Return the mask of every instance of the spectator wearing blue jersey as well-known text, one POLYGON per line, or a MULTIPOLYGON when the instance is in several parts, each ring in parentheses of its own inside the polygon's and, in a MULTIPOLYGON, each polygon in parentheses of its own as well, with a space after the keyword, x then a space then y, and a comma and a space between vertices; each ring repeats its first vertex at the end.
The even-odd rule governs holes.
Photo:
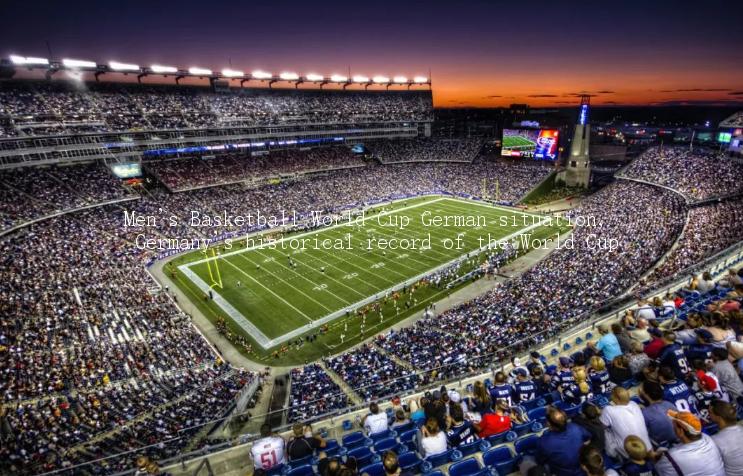
POLYGON ((512 395, 513 389, 511 385, 507 383, 507 378, 505 372, 500 371, 495 374, 495 383, 493 387, 491 387, 490 392, 491 398, 493 402, 500 400, 505 400, 509 406, 512 404, 512 395))
POLYGON ((569 422, 565 412, 555 407, 548 407, 546 417, 549 431, 544 433, 537 441, 535 458, 538 464, 549 466, 550 473, 559 476, 577 476, 582 474, 578 457, 581 447, 591 440, 591 434, 579 425, 569 422))
POLYGON ((538 397, 536 385, 532 381, 528 379, 527 373, 525 369, 519 369, 516 374, 517 381, 514 383, 513 390, 513 403, 516 404, 532 400, 538 397))
POLYGON ((670 367, 678 380, 685 380, 692 370, 686 357, 683 348, 675 342, 676 336, 674 332, 670 331, 665 331, 663 335, 664 346, 658 358, 659 363, 661 367, 670 367))
POLYGON ((706 329, 702 328, 698 328, 694 330, 697 338, 695 342, 687 346, 685 353, 688 362, 692 362, 695 360, 711 361, 711 355, 714 348, 711 344, 713 337, 712 333, 706 329))
POLYGON ((616 336, 610 332, 606 324, 601 324, 598 329, 601 336, 596 345, 589 341, 588 346, 593 349, 601 353, 607 361, 611 361, 618 356, 623 354, 616 336))
POLYGON ((628 455, 629 460, 622 465, 621 472, 622 476, 655 476, 654 464, 650 459, 648 449, 644 442, 638 436, 630 435, 625 439, 624 446, 625 450, 628 455))
POLYGON ((469 444, 479 439, 475 430, 471 422, 464 420, 464 413, 460 405, 455 405, 450 407, 449 422, 449 427, 446 433, 449 447, 455 448, 463 444, 469 444))
POLYGON ((663 390, 663 399, 670 402, 675 406, 677 410, 697 414, 697 410, 692 392, 688 385, 682 380, 677 379, 673 371, 670 367, 664 366, 658 370, 658 379, 662 386, 663 390))
POLYGON ((527 362, 526 367, 530 374, 533 375, 533 370, 538 367, 544 369, 545 361, 543 357, 536 351, 531 351, 529 361, 527 362))
POLYGON ((567 357, 563 356, 558 359, 558 368, 551 381, 553 389, 559 390, 566 387, 575 382, 572 370, 572 361, 567 357))
POLYGON ((613 388, 608 371, 606 369, 605 361, 600 356, 593 356, 590 360, 590 365, 588 373, 591 383, 592 389, 595 394, 606 394, 613 388))
POLYGON ((645 403, 642 413, 645 421, 649 436, 654 443, 674 443, 677 439, 671 420, 667 415, 668 410, 676 410, 674 404, 663 399, 663 388, 659 383, 655 382, 645 381, 639 389, 639 395, 645 403))

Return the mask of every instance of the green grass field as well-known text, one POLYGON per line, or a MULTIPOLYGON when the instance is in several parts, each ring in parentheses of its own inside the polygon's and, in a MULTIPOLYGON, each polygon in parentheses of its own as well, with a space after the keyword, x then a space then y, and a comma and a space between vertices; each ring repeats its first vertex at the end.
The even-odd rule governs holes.
POLYGON ((337 352, 396 323, 414 313, 418 314, 429 304, 446 296, 451 290, 429 286, 420 287, 412 298, 405 294, 396 307, 394 301, 383 298, 394 290, 418 282, 432 271, 464 258, 461 273, 471 270, 482 262, 488 240, 520 239, 519 234, 531 234, 532 239, 546 238, 558 232, 556 227, 544 226, 537 215, 526 215, 519 211, 460 199, 437 197, 426 197, 421 199, 399 201, 355 219, 350 226, 347 221, 305 233, 289 234, 271 244, 255 240, 248 244, 243 240, 233 243, 231 249, 220 249, 218 258, 197 252, 175 259, 177 283, 209 319, 224 323, 231 334, 246 337, 252 346, 250 358, 275 364, 294 364, 337 352), (424 239, 430 239, 430 249, 381 249, 379 242, 394 239, 425 245, 424 239), (365 324, 352 310, 380 302, 380 312, 369 312, 365 324), (316 341, 297 345, 299 336, 317 333, 321 326, 326 327, 316 341), (424 219, 433 222, 438 217, 459 217, 460 223, 439 224, 423 223, 424 219), (213 300, 203 299, 211 285, 220 280, 215 277, 218 265, 222 286, 212 286, 213 300), (324 244, 342 245, 342 249, 325 249, 324 244))
POLYGON ((531 140, 521 136, 504 136, 502 146, 503 149, 515 149, 522 150, 536 147, 536 143, 531 140))

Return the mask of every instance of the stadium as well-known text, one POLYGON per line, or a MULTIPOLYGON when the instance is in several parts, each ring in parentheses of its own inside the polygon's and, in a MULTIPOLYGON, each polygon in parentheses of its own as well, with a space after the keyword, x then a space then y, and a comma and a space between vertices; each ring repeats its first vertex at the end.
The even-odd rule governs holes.
POLYGON ((468 111, 443 112, 436 104, 438 85, 430 72, 324 73, 219 68, 28 55, 19 47, 0 59, 0 369, 0 475, 110 475, 405 476, 608 475, 743 475, 743 159, 740 154, 743 113, 738 110, 713 125, 654 125, 594 119, 596 93, 572 93, 560 111, 513 104, 483 119, 468 111))

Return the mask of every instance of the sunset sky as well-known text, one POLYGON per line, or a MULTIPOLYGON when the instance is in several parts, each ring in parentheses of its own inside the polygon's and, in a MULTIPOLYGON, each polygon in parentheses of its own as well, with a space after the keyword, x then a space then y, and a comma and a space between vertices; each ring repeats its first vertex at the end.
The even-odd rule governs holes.
POLYGON ((743 102, 743 27, 733 2, 712 0, 703 2, 629 1, 552 2, 444 1, 311 2, 238 0, 122 1, 28 1, 6 0, 0 2, 0 54, 49 56, 46 41, 50 44, 53 58, 70 57, 100 61, 116 60, 147 65, 154 63, 221 69, 228 66, 249 71, 259 68, 274 72, 286 71, 351 74, 427 75, 430 69, 436 107, 499 106, 523 102, 536 106, 576 104, 576 93, 593 93, 593 104, 699 104, 743 102))

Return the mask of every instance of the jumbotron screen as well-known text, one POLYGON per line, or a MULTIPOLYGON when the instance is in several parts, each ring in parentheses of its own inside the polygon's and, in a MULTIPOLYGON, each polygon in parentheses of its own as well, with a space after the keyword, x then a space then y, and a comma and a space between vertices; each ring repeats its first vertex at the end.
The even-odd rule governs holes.
POLYGON ((125 179, 139 177, 142 175, 141 169, 141 165, 138 163, 125 163, 121 164, 115 164, 111 165, 111 169, 114 175, 119 178, 125 179))
POLYGON ((501 154, 503 156, 532 158, 538 160, 548 160, 553 161, 558 158, 558 147, 559 131, 548 129, 504 129, 503 136, 501 154))

